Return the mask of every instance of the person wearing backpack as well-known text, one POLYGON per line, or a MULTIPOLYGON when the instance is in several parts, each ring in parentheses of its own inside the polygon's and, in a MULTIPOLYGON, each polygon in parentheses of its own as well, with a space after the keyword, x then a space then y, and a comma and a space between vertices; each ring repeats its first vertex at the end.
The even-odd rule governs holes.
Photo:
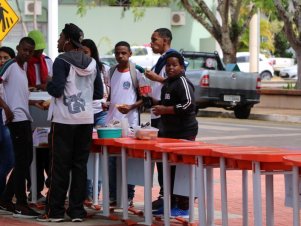
MULTIPOLYGON (((156 100, 160 100, 161 96, 161 90, 163 86, 163 82, 167 79, 165 67, 167 57, 171 54, 177 52, 177 51, 171 48, 172 34, 170 30, 166 28, 160 28, 155 30, 152 34, 151 39, 151 47, 154 53, 161 55, 154 67, 152 69, 145 72, 145 76, 152 81, 151 84, 151 92, 150 96, 156 100)), ((162 209, 163 205, 163 170, 161 162, 157 162, 156 165, 158 173, 158 180, 160 188, 159 195, 157 199, 152 202, 152 207, 153 211, 157 210, 162 209)), ((151 110, 151 126, 159 129, 160 119, 160 115, 155 115, 151 110)), ((147 108, 151 107, 146 105, 147 101, 146 102, 144 98, 144 106, 147 108)), ((171 200, 172 208, 174 205, 174 200, 171 200)), ((159 137, 160 135, 160 129, 159 131, 159 137)))
MULTIPOLYGON (((109 72, 108 85, 110 90, 109 99, 110 103, 106 120, 107 124, 113 120, 117 120, 121 121, 126 118, 130 127, 139 125, 139 108, 142 104, 142 100, 139 97, 138 87, 145 85, 147 82, 144 76, 144 69, 137 65, 136 65, 129 60, 132 54, 129 43, 120 40, 115 46, 115 57, 118 63, 118 64, 110 68, 109 72)), ((116 189, 116 157, 110 157, 109 162, 109 179, 110 205, 116 205, 116 196, 117 198, 116 189)), ((128 184, 128 205, 133 207, 134 189, 135 186, 128 184)))

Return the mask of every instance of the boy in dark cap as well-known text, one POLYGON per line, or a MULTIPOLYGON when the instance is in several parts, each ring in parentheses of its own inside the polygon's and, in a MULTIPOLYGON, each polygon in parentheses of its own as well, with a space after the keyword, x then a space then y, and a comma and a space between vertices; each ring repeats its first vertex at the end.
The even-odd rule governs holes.
POLYGON ((77 50, 82 47, 80 43, 83 38, 83 33, 81 29, 73 24, 66 24, 60 35, 58 42, 58 50, 61 54, 55 60, 53 66, 53 75, 52 80, 47 83, 47 92, 53 97, 49 109, 49 117, 52 121, 49 144, 51 144, 51 164, 49 172, 49 190, 47 196, 46 213, 38 217, 38 221, 59 222, 64 221, 65 207, 64 206, 70 180, 70 172, 72 176, 69 194, 69 205, 66 212, 73 222, 81 222, 85 218, 87 213, 84 208, 84 203, 86 191, 87 171, 86 167, 92 140, 93 118, 92 99, 102 99, 103 95, 103 86, 98 68, 94 59, 88 56, 82 51, 77 50))

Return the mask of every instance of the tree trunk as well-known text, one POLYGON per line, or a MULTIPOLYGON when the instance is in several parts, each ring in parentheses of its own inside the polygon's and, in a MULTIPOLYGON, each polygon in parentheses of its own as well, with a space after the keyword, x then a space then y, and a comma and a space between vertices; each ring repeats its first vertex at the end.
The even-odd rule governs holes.
POLYGON ((220 45, 223 53, 223 62, 226 64, 232 63, 236 63, 236 50, 237 46, 235 46, 235 43, 234 43, 230 40, 229 35, 225 34, 223 34, 223 36, 221 40, 221 43, 219 42, 220 45))
POLYGON ((236 52, 227 53, 223 51, 223 60, 224 64, 227 64, 232 63, 230 64, 236 63, 236 52))

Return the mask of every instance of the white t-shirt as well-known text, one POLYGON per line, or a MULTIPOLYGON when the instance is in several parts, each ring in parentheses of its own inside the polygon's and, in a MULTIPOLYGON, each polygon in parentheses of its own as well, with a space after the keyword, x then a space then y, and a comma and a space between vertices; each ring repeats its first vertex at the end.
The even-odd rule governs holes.
MULTIPOLYGON (((106 124, 113 120, 117 120, 121 121, 121 119, 126 118, 128 119, 129 126, 135 126, 139 124, 139 118, 138 109, 131 110, 128 114, 124 114, 120 113, 116 107, 116 104, 125 104, 130 105, 134 104, 137 100, 137 94, 134 87, 132 83, 132 79, 129 70, 125 72, 119 72, 117 68, 113 74, 111 79, 108 77, 108 84, 110 88, 110 105, 106 119, 106 124)), ((142 84, 145 80, 144 75, 140 71, 136 69, 137 74, 138 84, 142 84)))
POLYGON ((103 103, 105 103, 107 101, 108 95, 109 90, 107 85, 105 79, 107 79, 109 75, 108 75, 110 67, 106 65, 102 65, 104 66, 104 71, 101 71, 101 77, 103 85, 103 98, 99 100, 93 100, 92 105, 93 109, 93 113, 96 114, 103 111, 102 104, 103 103))
MULTIPOLYGON (((32 118, 29 112, 29 95, 30 93, 28 87, 28 82, 26 72, 26 63, 24 66, 24 70, 19 66, 17 62, 13 62, 7 69, 4 73, 2 77, 3 83, 3 91, 2 98, 6 103, 9 107, 12 112, 13 112, 14 116, 13 122, 25 121, 28 120, 32 121, 32 118)), ((3 121, 6 122, 6 116, 3 112, 3 121)))
MULTIPOLYGON (((48 71, 48 76, 52 77, 52 69, 53 61, 49 58, 45 58, 46 63, 48 71)), ((40 76, 37 75, 40 75, 40 68, 39 64, 35 64, 34 67, 35 65, 36 75, 36 85, 40 85, 41 84, 41 80, 40 76)))
MULTIPOLYGON (((150 96, 157 100, 160 100, 161 98, 161 90, 163 86, 163 83, 155 81, 151 81, 150 83, 152 91, 150 96)), ((161 70, 159 74, 161 76, 164 78, 168 77, 166 75, 165 64, 164 66, 161 70)), ((151 112, 151 119, 161 118, 159 117, 161 116, 157 116, 152 113, 152 110, 151 112)), ((153 70, 154 72, 154 67, 153 70)))

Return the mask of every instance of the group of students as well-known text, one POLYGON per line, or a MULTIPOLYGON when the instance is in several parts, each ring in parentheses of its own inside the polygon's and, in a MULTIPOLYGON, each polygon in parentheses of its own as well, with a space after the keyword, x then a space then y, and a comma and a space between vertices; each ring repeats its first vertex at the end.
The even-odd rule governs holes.
MULTIPOLYGON (((35 218, 39 221, 56 222, 64 221, 66 213, 73 222, 80 222, 88 215, 83 205, 92 202, 92 159, 89 153, 91 149, 93 126, 105 126, 113 120, 127 120, 130 127, 139 125, 139 107, 143 105, 150 108, 152 116, 151 125, 159 129, 159 137, 194 140, 198 131, 198 125, 195 114, 195 105, 193 85, 185 76, 185 70, 184 59, 180 53, 170 48, 172 39, 172 34, 168 28, 160 28, 154 31, 151 37, 151 46, 153 52, 162 55, 152 70, 146 70, 130 62, 131 48, 128 42, 123 41, 116 43, 114 51, 117 65, 110 68, 102 63, 99 59, 99 54, 95 43, 89 39, 84 39, 83 31, 75 24, 69 23, 62 29, 58 42, 58 52, 61 53, 54 61, 52 66, 46 63, 47 58, 42 54, 45 46, 40 46, 41 37, 35 35, 22 38, 17 47, 17 54, 0 69, 0 86, 4 89, 0 96, 0 105, 3 109, 3 125, 1 125, 2 137, 6 136, 0 144, 6 146, 6 151, 1 151, 8 161, 4 164, 0 159, 0 173, 4 172, 0 179, 0 209, 13 213, 15 217, 35 218), (52 96, 48 112, 48 120, 52 120, 49 136, 49 151, 45 157, 38 158, 37 162, 44 160, 45 164, 37 169, 44 174, 45 169, 48 176, 46 185, 48 189, 45 202, 45 214, 39 214, 28 206, 26 194, 26 180, 29 181, 29 169, 32 159, 32 143, 31 118, 28 105, 33 105, 44 110, 44 101, 40 100, 33 101, 29 99, 29 86, 34 86, 47 92, 52 96), (151 86, 151 93, 147 95, 139 93, 139 86, 144 86, 149 82, 151 86), (5 185, 6 176, 13 169, 7 182, 5 185), (65 201, 68 194, 68 205, 65 210, 65 201), (40 65, 39 70, 35 70, 35 64, 40 65), (2 170, 2 165, 6 165, 6 170, 2 170), (15 205, 12 201, 15 195, 16 199, 15 205), (34 57, 37 51, 39 57, 34 57), (3 144, 4 140, 9 143, 3 144)), ((171 194, 171 216, 188 216, 188 197, 171 194)), ((116 206, 116 157, 109 157, 109 182, 110 204, 116 206)), ((163 186, 162 165, 158 163, 158 178, 161 189, 158 199, 153 202, 154 214, 163 214, 163 186)), ((135 185, 128 185, 128 205, 133 206, 135 185)), ((172 175, 171 188, 173 188, 176 167, 172 167, 172 175)), ((44 187, 44 179, 43 184, 38 186, 38 191, 42 191, 44 187)))

